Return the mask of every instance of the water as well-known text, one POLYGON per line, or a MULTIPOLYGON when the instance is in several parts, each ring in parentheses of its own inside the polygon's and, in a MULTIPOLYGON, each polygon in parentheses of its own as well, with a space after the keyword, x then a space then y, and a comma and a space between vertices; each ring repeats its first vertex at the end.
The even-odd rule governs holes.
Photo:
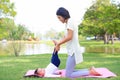
MULTIPOLYGON (((55 47, 44 44, 25 44, 26 47, 25 54, 26 55, 39 54, 52 53, 54 49, 54 48, 55 47)), ((61 48, 59 52, 60 53, 66 53, 66 48, 61 48)))
MULTIPOLYGON (((22 43, 22 47, 21 50, 20 55, 27 55, 40 54, 44 54, 48 53, 48 54, 53 52, 54 48, 54 46, 52 46, 44 44, 34 43, 35 44, 31 43, 22 43)), ((120 48, 116 48, 104 47, 85 47, 85 52, 90 53, 120 53, 120 48)), ((13 48, 11 43, 0 43, 0 52, 1 50, 0 55, 7 54, 14 54, 13 48)), ((64 54, 67 53, 66 48, 65 47, 61 47, 60 51, 59 52, 60 54, 64 54)))
MULTIPOLYGON (((25 44, 26 48, 24 53, 26 54, 24 55, 40 54, 51 53, 52 53, 54 49, 54 46, 50 46, 45 44, 25 44)), ((116 48, 106 47, 85 47, 85 52, 90 53, 120 53, 120 48, 116 48)), ((68 53, 67 52, 65 47, 61 47, 60 51, 59 52, 60 54, 64 53, 68 53)))

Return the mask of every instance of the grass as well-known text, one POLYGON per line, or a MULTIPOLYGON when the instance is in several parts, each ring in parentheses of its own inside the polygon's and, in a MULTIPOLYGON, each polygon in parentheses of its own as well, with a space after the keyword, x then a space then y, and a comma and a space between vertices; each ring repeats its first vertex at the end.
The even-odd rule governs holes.
MULTIPOLYGON (((49 54, 43 54, 39 55, 33 55, 27 56, 23 55, 18 57, 10 56, 0 56, 0 80, 40 80, 41 78, 24 78, 23 76, 27 70, 31 69, 35 69, 39 67, 44 68, 49 64, 51 55, 49 54)), ((89 53, 85 53, 84 56, 84 62, 76 66, 77 69, 84 68, 89 68, 90 66, 101 67, 105 67, 112 71, 112 72, 116 73, 118 77, 110 78, 101 79, 100 77, 100 79, 96 78, 80 78, 75 80, 120 80, 120 69, 119 71, 120 65, 120 54, 105 54, 89 53)), ((66 68, 65 67, 65 66, 67 55, 65 54, 59 54, 61 61, 60 69, 66 68)), ((64 78, 43 78, 41 79, 44 80, 68 80, 70 79, 64 78)))
POLYGON ((114 44, 108 43, 110 44, 104 44, 103 39, 102 41, 100 40, 96 41, 98 40, 91 40, 89 41, 80 41, 80 45, 82 46, 89 47, 107 47, 116 48, 120 48, 120 41, 114 41, 114 44))
MULTIPOLYGON (((40 80, 41 78, 24 78, 23 76, 27 70, 31 69, 35 69, 39 67, 44 68, 49 64, 51 55, 49 54, 34 55, 30 55, 28 56, 22 55, 18 57, 14 57, 13 55, 6 55, 2 53, 4 52, 1 52, 0 55, 0 80, 40 80)), ((105 67, 112 71, 113 72, 117 74, 117 77, 111 78, 100 79, 96 78, 80 78, 75 80, 120 80, 120 69, 119 71, 120 65, 120 54, 118 53, 104 54, 106 53, 85 53, 84 56, 84 62, 76 66, 77 69, 86 68, 88 68, 92 66, 99 67, 105 67)), ((115 41, 115 44, 111 45, 112 44, 104 45, 103 41, 80 41, 80 45, 82 46, 89 47, 107 47, 120 48, 120 41, 115 41)), ((66 68, 65 67, 65 66, 67 55, 65 54, 59 54, 61 61, 60 69, 66 68)), ((30 43, 34 43, 32 44, 37 43, 46 44, 51 46, 55 45, 50 41, 42 41, 38 42, 28 42, 30 43)), ((70 80, 67 78, 43 78, 41 79, 44 80, 70 80)))

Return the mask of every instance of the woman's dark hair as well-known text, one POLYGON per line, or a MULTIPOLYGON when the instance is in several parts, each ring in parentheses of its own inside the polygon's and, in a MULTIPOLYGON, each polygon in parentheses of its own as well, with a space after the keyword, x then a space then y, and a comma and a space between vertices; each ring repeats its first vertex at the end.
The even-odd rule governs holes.
POLYGON ((70 18, 70 15, 68 10, 62 7, 61 7, 57 10, 56 15, 57 15, 61 16, 66 19, 70 18))

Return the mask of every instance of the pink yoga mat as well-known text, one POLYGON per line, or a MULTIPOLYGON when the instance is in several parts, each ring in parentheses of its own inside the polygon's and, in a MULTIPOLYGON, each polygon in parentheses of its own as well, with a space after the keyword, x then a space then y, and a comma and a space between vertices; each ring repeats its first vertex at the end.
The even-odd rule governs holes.
POLYGON ((109 70, 110 69, 104 68, 98 68, 94 69, 99 73, 102 75, 101 76, 97 76, 89 75, 84 77, 90 77, 103 78, 114 77, 118 76, 117 75, 109 70))
POLYGON ((25 77, 41 77, 38 75, 34 74, 35 70, 28 70, 24 76, 25 77))
MULTIPOLYGON (((82 76, 82 78, 90 78, 88 77, 95 78, 105 78, 112 77, 116 77, 116 74, 110 71, 109 69, 105 68, 95 68, 96 71, 100 74, 102 75, 100 76, 89 75, 87 76, 82 76)), ((34 77, 39 77, 39 75, 34 74, 34 71, 36 70, 28 70, 24 76, 27 77, 36 76, 34 77)), ((59 74, 59 71, 64 78, 65 75, 65 70, 59 70, 57 71, 59 74)))

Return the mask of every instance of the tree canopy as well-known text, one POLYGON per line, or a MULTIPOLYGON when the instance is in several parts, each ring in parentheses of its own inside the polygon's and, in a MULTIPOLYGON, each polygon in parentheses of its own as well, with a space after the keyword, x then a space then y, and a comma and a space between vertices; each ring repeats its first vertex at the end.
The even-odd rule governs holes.
POLYGON ((111 0, 96 0, 93 4, 86 12, 84 16, 84 20, 83 20, 82 24, 78 25, 80 26, 79 29, 79 33, 80 33, 87 36, 101 36, 103 37, 104 35, 104 41, 106 44, 109 39, 106 37, 108 37, 107 35, 117 36, 114 34, 119 34, 120 26, 120 7, 118 5, 114 4, 111 2, 109 1, 111 0))
POLYGON ((17 12, 16 13, 14 3, 11 3, 10 0, 0 0, 0 41, 2 39, 17 40, 25 39, 25 37, 28 37, 28 33, 30 33, 30 32, 25 26, 20 24, 16 25, 14 21, 14 17, 16 16, 17 12))
POLYGON ((10 0, 0 0, 0 17, 7 17, 5 16, 10 17, 14 17, 16 14, 16 12, 14 8, 14 3, 11 3, 10 0))

